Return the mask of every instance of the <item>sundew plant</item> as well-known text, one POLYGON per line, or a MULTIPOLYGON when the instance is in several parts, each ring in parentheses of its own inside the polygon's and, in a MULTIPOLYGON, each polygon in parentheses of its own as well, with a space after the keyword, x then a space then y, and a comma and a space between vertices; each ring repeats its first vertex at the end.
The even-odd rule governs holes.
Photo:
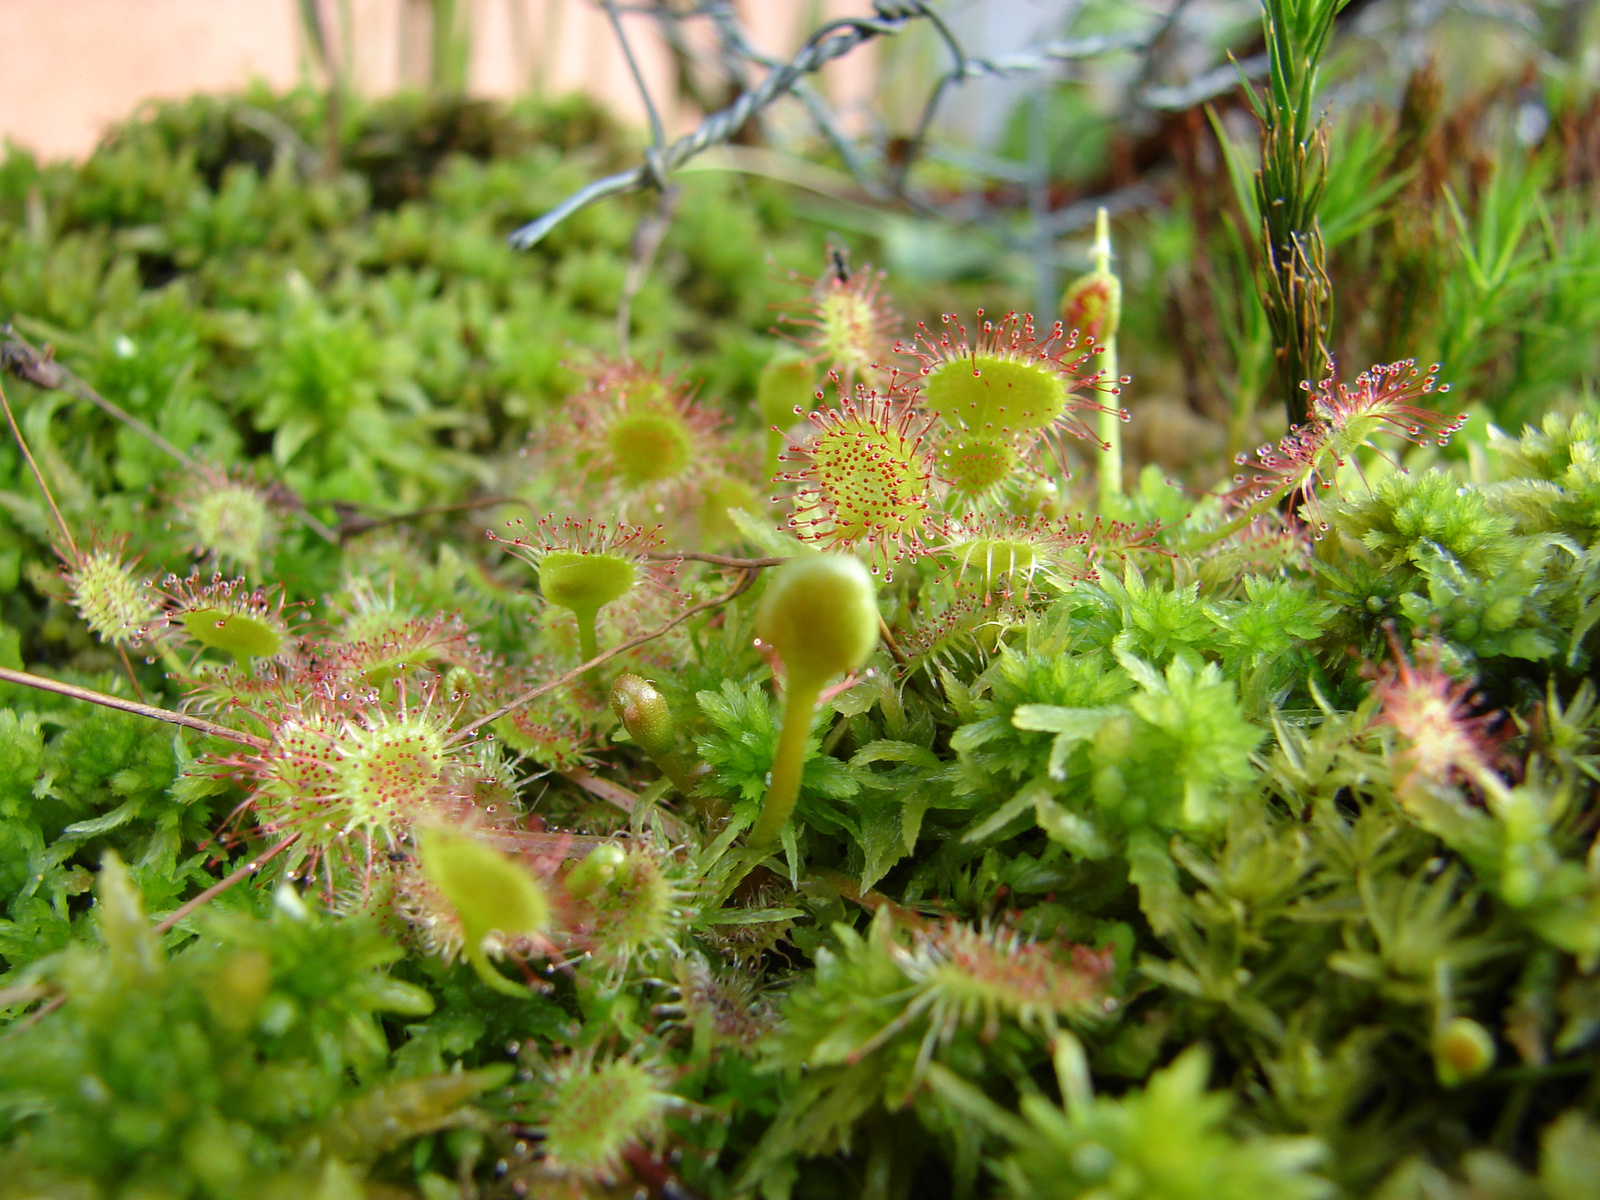
POLYGON ((1337 5, 1272 0, 1261 33, 1266 77, 1186 127, 1208 149, 1157 208, 1100 220, 1048 311, 1030 311, 1000 266, 978 279, 877 270, 818 223, 787 186, 704 171, 672 183, 671 224, 640 267, 650 201, 595 204, 522 251, 505 235, 634 152, 629 136, 588 106, 408 99, 331 115, 313 94, 190 100, 130 120, 81 166, 0 163, 5 438, 0 484, 0 1199, 510 1198, 1572 1200, 1600 1193, 1600 709, 1592 680, 1600 647, 1600 105, 1591 84, 1545 63, 1517 88, 1452 95, 1424 64, 1389 108, 1318 107, 1337 5), (1512 136, 1531 88, 1550 117, 1539 137, 1512 136), (1487 160, 1450 157, 1467 135, 1500 140, 1487 160))

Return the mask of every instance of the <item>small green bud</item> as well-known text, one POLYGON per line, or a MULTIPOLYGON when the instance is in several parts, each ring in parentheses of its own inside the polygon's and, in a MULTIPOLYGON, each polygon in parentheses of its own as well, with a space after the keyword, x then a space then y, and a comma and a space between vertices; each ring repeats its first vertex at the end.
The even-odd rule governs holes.
POLYGON ((639 846, 629 849, 615 843, 602 843, 565 877, 565 892, 578 907, 598 955, 620 961, 643 947, 669 941, 683 923, 678 893, 655 853, 639 846))
POLYGON ((790 690, 816 690, 829 678, 863 667, 878 642, 879 618, 871 576, 860 560, 846 555, 818 554, 789 560, 775 570, 755 613, 756 635, 776 649, 786 667, 790 690))
POLYGON ((798 801, 810 723, 821 689, 828 679, 863 666, 878 642, 879 618, 871 576, 859 560, 849 556, 820 554, 791 559, 776 569, 755 612, 756 635, 774 647, 783 660, 787 673, 784 719, 765 799, 750 834, 749 845, 757 851, 774 841, 798 801))
POLYGON ((489 963, 482 943, 492 931, 510 934, 539 935, 549 925, 550 903, 543 888, 524 867, 469 835, 446 827, 421 828, 417 837, 424 876, 436 886, 456 912, 462 928, 465 955, 485 982, 508 995, 525 996, 524 990, 497 973, 489 963))
POLYGON ((763 366, 757 385, 757 407, 765 424, 786 427, 795 421, 795 407, 805 410, 812 407, 815 399, 815 369, 810 362, 795 354, 779 352, 763 366))
POLYGON ((576 896, 585 896, 609 884, 626 865, 628 856, 625 848, 615 842, 606 842, 595 847, 566 877, 565 885, 568 892, 576 896))
MULTIPOLYGON (((1090 342, 1112 346, 1120 321, 1121 293, 1120 279, 1110 270, 1112 254, 1108 211, 1102 207, 1097 214, 1095 241, 1089 254, 1095 266, 1070 284, 1063 296, 1060 309, 1063 324, 1067 330, 1075 330, 1090 342)), ((1114 367, 1108 373, 1115 375, 1114 367)))
POLYGON ((632 673, 625 673, 616 677, 611 690, 611 708, 632 739, 653 759, 672 753, 675 722, 666 700, 652 682, 632 673))
POLYGON ((1440 1024, 1434 1034, 1432 1047, 1438 1081, 1445 1087, 1453 1087, 1481 1076, 1493 1066, 1496 1056, 1496 1047, 1492 1036, 1478 1021, 1465 1017, 1455 1017, 1440 1024))

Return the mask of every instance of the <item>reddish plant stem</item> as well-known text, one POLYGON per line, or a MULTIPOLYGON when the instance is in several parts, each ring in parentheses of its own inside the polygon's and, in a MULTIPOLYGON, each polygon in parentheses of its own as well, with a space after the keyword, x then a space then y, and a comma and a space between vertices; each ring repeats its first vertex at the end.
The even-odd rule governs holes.
POLYGON ((157 934, 164 933, 190 914, 216 896, 262 868, 273 858, 297 841, 300 835, 295 833, 262 855, 251 859, 223 879, 203 891, 157 923, 152 930, 157 934))

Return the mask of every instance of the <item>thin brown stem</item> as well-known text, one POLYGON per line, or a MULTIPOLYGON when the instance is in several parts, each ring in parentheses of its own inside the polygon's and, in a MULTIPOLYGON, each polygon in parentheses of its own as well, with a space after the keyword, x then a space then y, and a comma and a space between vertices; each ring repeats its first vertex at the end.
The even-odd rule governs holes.
POLYGON ((6 1029, 2 1036, 7 1037, 25 1030, 65 1005, 69 995, 65 992, 57 992, 45 1004, 6 1029))
POLYGON ((755 569, 746 567, 738 583, 726 593, 693 606, 653 630, 623 642, 595 656, 553 680, 534 688, 459 729, 451 738, 452 744, 471 736, 474 732, 542 696, 576 681, 586 673, 618 655, 661 636, 698 613, 729 603, 752 585, 756 576, 755 569))
POLYGON ((51 988, 45 984, 35 983, 4 988, 0 988, 0 1009, 17 1004, 27 1004, 43 998, 51 994, 51 988))
POLYGON ((217 895, 258 871, 272 859, 297 841, 300 835, 295 833, 275 846, 266 853, 250 860, 220 881, 195 896, 156 924, 152 931, 158 935, 165 932, 217 895))
POLYGON ((653 560, 670 561, 687 561, 700 562, 732 569, 755 570, 780 565, 788 560, 782 557, 744 558, 701 552, 685 552, 653 550, 644 552, 644 556, 653 560))
POLYGON ((271 745, 270 741, 216 723, 196 716, 114 696, 49 678, 0 667, 0 682, 22 685, 181 726, 262 750, 271 745))
POLYGON ((525 500, 511 496, 496 496, 467 501, 425 507, 401 513, 367 516, 353 514, 341 520, 337 531, 340 539, 376 528, 433 515, 441 515, 506 504, 528 504, 525 500))
POLYGON ((888 624, 880 614, 879 619, 879 634, 898 665, 902 667, 907 665, 908 660, 902 649, 898 645, 888 624))
POLYGON ((196 469, 198 465, 195 460, 158 434, 153 428, 104 397, 64 365, 38 351, 12 329, 3 329, 4 339, 0 344, 0 362, 24 380, 47 390, 63 390, 98 407, 109 416, 130 428, 188 469, 196 469))
POLYGON ((0 386, 0 407, 4 408, 5 415, 19 447, 35 479, 45 498, 75 564, 79 561, 78 549, 70 531, 20 429, 2 386, 0 386))
POLYGON ((619 354, 625 357, 628 353, 632 315, 632 303, 645 281, 669 226, 680 195, 680 188, 676 184, 666 186, 661 190, 656 209, 641 220, 632 239, 630 257, 617 307, 615 328, 619 354))

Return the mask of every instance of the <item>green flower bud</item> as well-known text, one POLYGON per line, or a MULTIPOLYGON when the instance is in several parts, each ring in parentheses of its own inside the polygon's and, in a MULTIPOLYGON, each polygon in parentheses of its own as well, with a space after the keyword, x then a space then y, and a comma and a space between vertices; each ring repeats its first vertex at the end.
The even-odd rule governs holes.
POLYGON ((634 741, 653 759, 673 752, 674 721, 666 700, 652 682, 630 673, 623 673, 613 681, 610 698, 612 710, 634 741))
POLYGON ((784 662, 790 691, 819 689, 829 678, 856 670, 866 663, 878 641, 879 617, 871 575, 857 558, 841 555, 819 554, 790 560, 776 569, 755 612, 755 631, 760 638, 775 648, 784 662))
POLYGON ((1440 1024, 1435 1031, 1432 1047, 1438 1081, 1445 1087, 1453 1087, 1481 1076, 1493 1066, 1496 1056, 1496 1049, 1493 1037, 1480 1023, 1468 1017, 1454 1017, 1440 1024))
POLYGON ((565 877, 564 886, 590 935, 594 951, 601 959, 621 963, 643 947, 668 943, 680 929, 686 916, 677 887, 664 871, 662 861, 653 851, 637 846, 630 849, 616 843, 602 843, 565 877))
POLYGON ((774 572, 754 616, 757 635, 775 648, 785 664, 787 679, 783 724, 773 762, 769 789, 748 840, 755 850, 775 839, 798 801, 810 723, 821 689, 829 678, 863 667, 878 642, 879 618, 871 576, 857 558, 838 555, 817 555, 788 560, 774 572))
POLYGON ((614 842, 606 842, 597 846, 566 876, 565 885, 568 892, 575 896, 586 896, 604 887, 612 881, 627 863, 628 853, 624 847, 614 842))

